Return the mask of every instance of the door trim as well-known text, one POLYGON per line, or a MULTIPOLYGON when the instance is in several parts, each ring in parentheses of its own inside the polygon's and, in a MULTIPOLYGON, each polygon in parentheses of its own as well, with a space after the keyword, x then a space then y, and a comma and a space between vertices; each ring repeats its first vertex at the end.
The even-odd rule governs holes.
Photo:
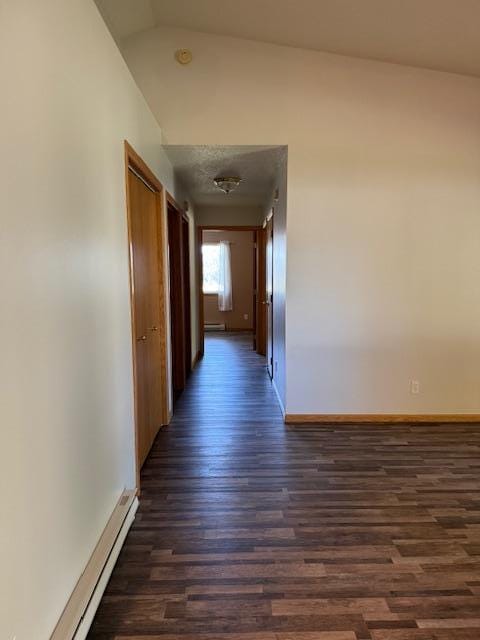
POLYGON ((133 261, 133 253, 131 229, 131 213, 129 179, 129 169, 133 171, 155 195, 158 227, 158 250, 160 306, 160 324, 159 329, 160 343, 160 355, 162 415, 162 425, 168 424, 169 420, 168 406, 167 333, 165 271, 164 207, 163 201, 164 191, 162 184, 148 166, 129 143, 125 139, 124 146, 127 226, 129 257, 129 271, 130 305, 132 352, 133 379, 135 454, 136 490, 140 491, 140 471, 138 437, 138 401, 136 391, 137 348, 134 306, 133 261))

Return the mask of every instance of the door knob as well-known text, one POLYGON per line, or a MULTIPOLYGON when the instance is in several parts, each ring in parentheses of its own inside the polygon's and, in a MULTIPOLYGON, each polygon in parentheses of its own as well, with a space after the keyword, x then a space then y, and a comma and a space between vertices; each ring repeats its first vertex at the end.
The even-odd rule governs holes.
POLYGON ((150 326, 150 331, 158 331, 158 327, 156 326, 152 326, 151 328, 150 326))
POLYGON ((145 335, 140 336, 142 337, 137 338, 137 341, 145 341, 147 340, 147 336, 145 335))

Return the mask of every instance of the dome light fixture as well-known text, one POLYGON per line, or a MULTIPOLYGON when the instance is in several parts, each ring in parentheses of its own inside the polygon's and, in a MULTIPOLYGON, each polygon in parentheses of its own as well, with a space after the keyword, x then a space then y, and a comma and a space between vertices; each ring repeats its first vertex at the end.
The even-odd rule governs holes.
POLYGON ((241 177, 225 177, 221 176, 214 179, 214 184, 221 190, 228 195, 228 194, 239 186, 241 182, 241 177))

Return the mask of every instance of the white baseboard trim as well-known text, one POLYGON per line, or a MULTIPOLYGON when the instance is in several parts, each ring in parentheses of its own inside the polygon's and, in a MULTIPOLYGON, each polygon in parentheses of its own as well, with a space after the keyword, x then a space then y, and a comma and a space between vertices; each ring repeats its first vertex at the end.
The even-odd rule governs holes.
POLYGON ((134 520, 138 505, 138 500, 134 491, 125 491, 120 498, 106 526, 94 551, 72 594, 52 635, 50 640, 85 640, 97 609, 130 527, 134 520))
POLYGON ((271 382, 279 403, 283 418, 285 418, 286 412, 280 395, 274 379, 272 378, 271 382))

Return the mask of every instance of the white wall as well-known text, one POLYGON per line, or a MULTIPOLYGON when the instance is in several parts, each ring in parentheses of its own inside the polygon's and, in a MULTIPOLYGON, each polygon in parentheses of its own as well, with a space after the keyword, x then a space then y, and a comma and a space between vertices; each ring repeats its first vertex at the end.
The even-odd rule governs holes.
POLYGON ((168 144, 289 144, 288 182, 287 365, 287 412, 292 413, 480 413, 478 366, 480 359, 480 81, 476 79, 187 31, 159 28, 132 37, 124 43, 124 54, 155 115, 161 121, 168 144), (193 49, 193 64, 183 67, 174 62, 173 51, 181 46, 193 49), (421 394, 412 395, 408 386, 411 378, 421 381, 421 394))
POLYGON ((94 547, 122 490, 134 486, 132 377, 127 237, 125 206, 123 139, 127 138, 169 189, 173 185, 173 171, 160 151, 160 131, 91 0, 18 0, 0 3, 0 75, 2 79, 2 97, 0 101, 0 191, 2 195, 0 249, 2 305, 1 320, 1 426, 0 463, 2 506, 0 533, 0 639, 47 640, 94 547))

